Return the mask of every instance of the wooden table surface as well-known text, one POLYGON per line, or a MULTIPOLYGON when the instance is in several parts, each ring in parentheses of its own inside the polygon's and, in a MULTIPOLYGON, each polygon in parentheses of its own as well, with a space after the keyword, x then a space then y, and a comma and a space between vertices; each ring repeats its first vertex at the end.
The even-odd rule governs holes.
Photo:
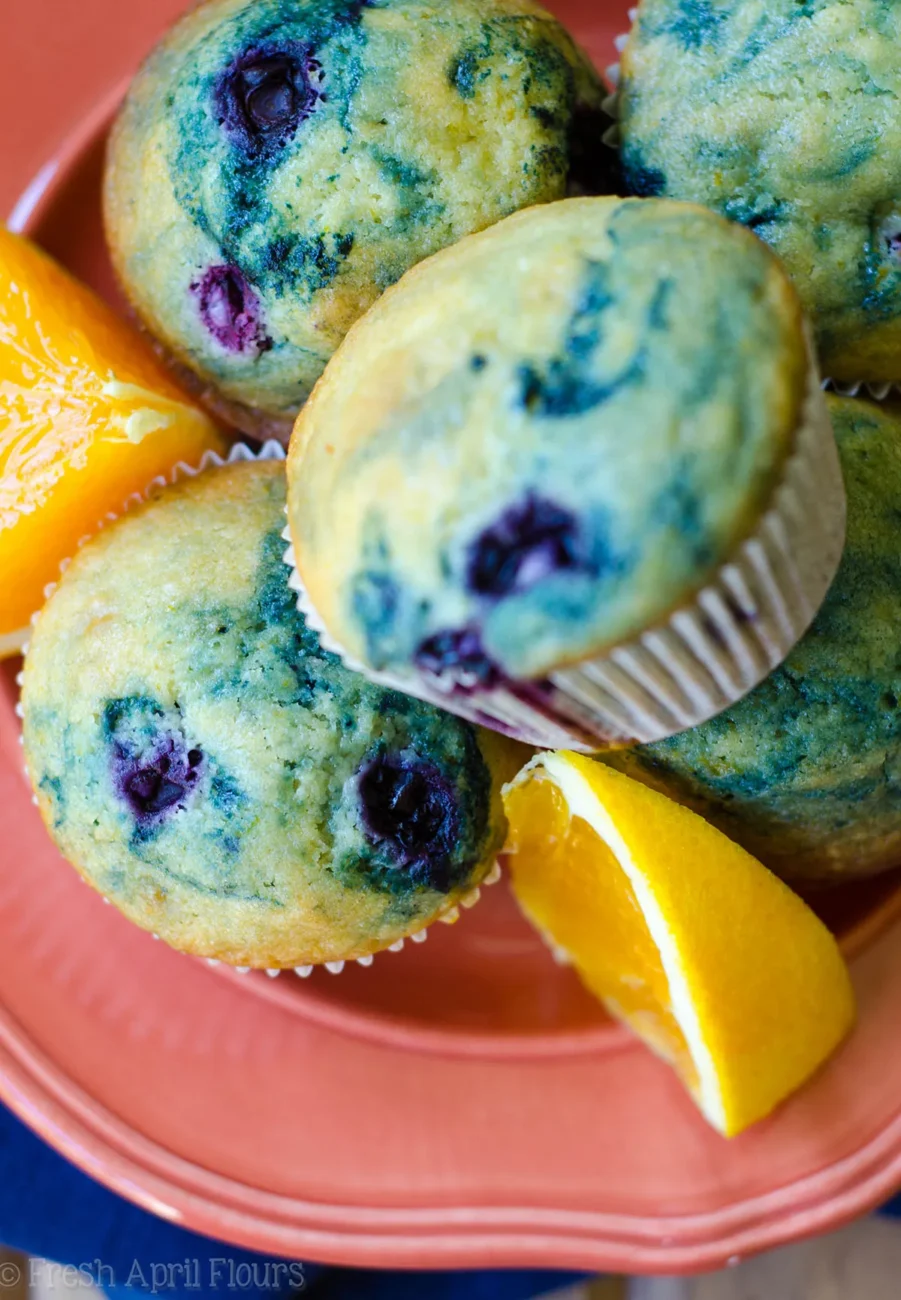
POLYGON ((827 1237, 788 1247, 751 1260, 734 1269, 695 1278, 655 1278, 611 1279, 562 1291, 546 1300, 901 1300, 901 1222, 873 1217, 827 1237))

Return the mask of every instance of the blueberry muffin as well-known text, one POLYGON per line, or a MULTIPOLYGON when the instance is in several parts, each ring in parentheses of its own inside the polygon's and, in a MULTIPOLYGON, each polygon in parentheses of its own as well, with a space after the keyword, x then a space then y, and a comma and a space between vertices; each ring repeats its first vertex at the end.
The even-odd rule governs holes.
POLYGON ((824 373, 840 380, 901 380, 901 40, 901 9, 878 0, 718 0, 688 6, 683 0, 642 0, 623 58, 620 103, 623 169, 627 191, 640 195, 661 195, 702 203, 755 231, 785 261, 815 327, 824 373))
POLYGON ((599 748, 609 737, 690 725, 759 681, 777 659, 779 637, 801 635, 833 576, 841 546, 841 486, 832 434, 809 358, 798 299, 770 250, 745 231, 700 208, 664 201, 574 199, 516 215, 412 270, 354 329, 299 418, 289 456, 289 515, 302 596, 330 639, 354 663, 461 711, 470 708, 536 743, 599 748), (767 599, 741 587, 687 627, 668 623, 733 558, 795 473, 802 431, 810 443, 810 473, 826 476, 813 504, 796 501, 791 531, 802 516, 818 540, 789 547, 783 563, 810 565, 793 586, 766 657, 753 645, 739 672, 727 654, 767 599), (608 703, 630 667, 617 650, 666 622, 666 640, 655 662, 636 664, 629 715, 608 703), (704 626, 722 615, 724 630, 704 626))
POLYGON ((480 882, 492 866, 505 834, 498 787, 520 758, 498 747, 495 738, 399 694, 372 687, 322 649, 293 606, 283 559, 284 466, 272 462, 234 465, 164 491, 83 548, 38 621, 26 665, 23 689, 25 756, 43 817, 56 844, 87 880, 134 921, 183 951, 247 966, 279 968, 364 956, 426 926, 480 882))
POLYGON ((610 182, 601 85, 589 61, 557 21, 532 0, 209 0, 179 22, 138 74, 112 136, 106 181, 106 225, 114 263, 133 306, 173 357, 197 377, 215 403, 250 430, 289 433, 294 416, 351 324, 408 268, 434 251, 523 207, 563 197, 568 185, 598 193, 610 182))
POLYGON ((872 874, 901 863, 901 660, 897 651, 901 617, 901 409, 831 397, 830 402, 848 493, 848 542, 838 576, 812 628, 779 670, 744 700, 706 725, 664 742, 613 757, 615 765, 691 805, 786 879, 830 881, 872 874))

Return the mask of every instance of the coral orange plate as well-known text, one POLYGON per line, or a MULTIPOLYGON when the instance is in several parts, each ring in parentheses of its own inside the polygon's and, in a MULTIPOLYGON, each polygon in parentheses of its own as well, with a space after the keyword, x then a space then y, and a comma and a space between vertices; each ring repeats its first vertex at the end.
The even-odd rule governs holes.
MULTIPOLYGON (((700 1269, 837 1224, 870 1208, 901 1184, 901 941, 888 925, 899 912, 898 878, 856 888, 830 900, 830 922, 859 953, 852 966, 861 1024, 826 1071, 774 1117, 730 1144, 709 1129, 670 1071, 607 1019, 569 971, 554 966, 500 884, 453 928, 438 927, 427 942, 334 977, 317 971, 309 981, 223 974, 167 950, 135 930, 82 884, 48 843, 22 777, 12 662, 0 668, 0 1094, 24 1119, 83 1168, 151 1210, 215 1236, 301 1258, 390 1267, 547 1266, 671 1271, 700 1269)), ((55 138, 123 75, 186 0, 84 0, 77 6, 33 0, 4 7, 0 20, 7 70, 0 89, 6 211, 32 174, 39 179, 16 214, 53 253, 107 294, 112 292, 98 222, 99 166, 108 111, 98 110, 52 168, 41 170, 55 138), (53 42, 36 39, 52 26, 53 42)), ((597 0, 557 0, 556 7, 605 63, 626 14, 597 0)))

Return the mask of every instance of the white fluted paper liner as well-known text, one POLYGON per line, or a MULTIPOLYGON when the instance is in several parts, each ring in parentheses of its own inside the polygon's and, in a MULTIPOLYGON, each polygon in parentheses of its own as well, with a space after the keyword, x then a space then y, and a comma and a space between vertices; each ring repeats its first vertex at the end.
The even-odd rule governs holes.
MULTIPOLYGON (((602 135, 602 142, 611 149, 618 150, 620 142, 620 132, 618 124, 619 114, 619 92, 621 77, 620 63, 618 61, 605 68, 604 73, 608 83, 613 89, 602 103, 602 107, 613 123, 602 135)), ((629 40, 629 33, 622 33, 614 38, 613 44, 618 54, 622 54, 629 40)), ((637 7, 628 10, 629 21, 633 24, 638 12, 637 7)))
POLYGON ((823 390, 834 392, 837 396, 854 398, 863 395, 878 403, 884 402, 891 397, 901 393, 901 384, 893 381, 880 382, 872 381, 842 381, 826 378, 822 384, 823 390))
POLYGON ((504 683, 490 690, 439 679, 411 670, 375 674, 348 654, 327 632, 304 586, 292 546, 285 555, 299 607, 326 647, 341 656, 348 665, 379 683, 433 703, 478 724, 489 726, 543 749, 572 749, 589 754, 610 746, 657 741, 703 723, 746 695, 783 661, 808 628, 823 601, 840 562, 845 537, 845 493, 838 454, 809 338, 807 392, 794 447, 768 508, 755 531, 702 590, 660 624, 588 661, 553 673, 543 682, 504 683))
MULTIPOLYGON (((331 636, 310 599, 296 566, 293 546, 289 546, 284 559, 291 570, 289 582, 297 597, 297 604, 309 627, 316 632, 324 649, 338 655, 348 668, 365 676, 375 683, 421 699, 464 718, 474 724, 493 728, 541 748, 559 749, 572 747, 571 736, 563 725, 557 726, 544 709, 535 710, 499 690, 481 693, 477 697, 462 693, 456 694, 452 684, 444 684, 439 679, 428 680, 414 673, 373 671, 351 655, 331 636), (539 725, 543 725, 542 739, 537 739, 539 725)), ((287 528, 282 536, 291 540, 287 528)))
MULTIPOLYGON (((376 956, 382 953, 397 953, 404 950, 406 939, 400 938, 377 954, 370 954, 359 958, 323 963, 318 967, 312 964, 283 969, 265 968, 265 974, 271 978, 276 978, 283 974, 292 973, 303 979, 309 978, 316 969, 323 969, 333 975, 340 974, 350 964, 354 963, 365 968, 372 966, 376 956)), ((460 918, 460 908, 469 909, 475 906, 480 898, 482 886, 491 886, 501 879, 502 874, 499 862, 495 861, 482 881, 459 899, 457 903, 440 913, 432 923, 454 924, 460 918)), ((239 974, 249 974, 253 968, 232 966, 218 959, 204 959, 209 967, 225 966, 239 974)), ((420 945, 427 941, 430 926, 406 936, 413 944, 420 945)))
MULTIPOLYGON (((255 970, 273 979, 287 973, 292 973, 303 979, 309 978, 316 969, 323 969, 332 975, 338 975, 351 963, 367 968, 372 966, 376 955, 383 953, 397 953, 404 950, 406 939, 400 938, 377 954, 370 954, 358 958, 305 965, 288 968, 255 968, 248 966, 235 966, 220 959, 212 958, 201 959, 212 968, 223 966, 238 974, 248 974, 255 970)), ((439 923, 453 924, 459 919, 461 907, 468 909, 474 907, 480 899, 481 886, 489 886, 499 882, 502 874, 499 862, 495 861, 479 886, 475 886, 453 905, 438 915, 431 924, 439 923)), ((405 937, 415 944, 420 945, 427 941, 429 927, 426 927, 405 937)))

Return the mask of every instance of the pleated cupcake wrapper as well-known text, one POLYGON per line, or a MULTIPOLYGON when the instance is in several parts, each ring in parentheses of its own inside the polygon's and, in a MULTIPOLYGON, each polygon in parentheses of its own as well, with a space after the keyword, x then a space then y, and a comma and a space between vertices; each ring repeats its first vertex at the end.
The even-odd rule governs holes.
POLYGON ((896 382, 852 381, 837 381, 827 377, 822 384, 823 390, 834 392, 837 396, 855 398, 863 395, 878 403, 884 402, 894 395, 901 394, 901 383, 896 382))
MULTIPOLYGON (((482 888, 492 886, 501 880, 502 872, 499 861, 495 860, 485 877, 475 886, 459 898, 457 902, 442 912, 427 926, 422 929, 396 941, 378 952, 357 958, 283 968, 242 966, 235 965, 216 958, 199 958, 210 968, 224 968, 240 975, 246 975, 251 973, 264 974, 273 979, 285 974, 292 974, 304 979, 309 978, 316 969, 322 969, 333 975, 341 974, 348 965, 354 964, 367 968, 373 965, 376 956, 389 953, 398 953, 404 949, 407 940, 416 945, 425 944, 431 926, 438 923, 453 925, 460 919, 461 910, 472 909, 480 901, 482 888)), ((555 960, 563 961, 558 949, 554 954, 555 960)), ((155 933, 150 937, 161 942, 161 936, 155 933)), ((102 901, 107 905, 111 905, 111 901, 104 896, 102 901)), ((32 802, 38 802, 35 795, 32 802)))
POLYGON ((303 979, 309 978, 316 969, 323 969, 333 975, 341 974, 347 966, 354 964, 364 967, 371 967, 376 957, 389 953, 398 953, 404 949, 407 940, 418 945, 426 942, 431 926, 438 923, 453 925, 460 919, 461 909, 472 909, 480 900, 482 887, 494 885, 502 878, 500 863, 495 861, 488 873, 479 884, 471 889, 449 908, 439 914, 429 926, 398 940, 379 952, 358 958, 321 963, 318 967, 312 964, 286 968, 255 968, 247 966, 231 966, 217 959, 210 958, 204 959, 207 965, 213 968, 224 966, 238 974, 264 973, 271 978, 277 978, 283 974, 293 974, 303 979))
MULTIPOLYGON (((621 77, 621 68, 618 60, 604 69, 604 73, 609 84, 613 89, 606 99, 602 101, 602 107, 614 124, 606 130, 602 136, 603 143, 618 152, 620 141, 619 129, 617 125, 619 117, 619 88, 621 77)), ((613 44, 618 54, 622 53, 629 39, 629 33, 622 33, 614 38, 613 44)), ((633 24, 639 10, 635 7, 628 9, 629 22, 633 24)))
POLYGON ((747 694, 784 660, 814 619, 838 567, 844 543, 845 494, 836 446, 808 337, 809 370, 803 411, 794 446, 770 505, 753 534, 697 595, 657 626, 597 657, 553 673, 541 682, 504 683, 493 689, 478 689, 477 683, 448 682, 413 671, 374 673, 346 652, 326 630, 297 569, 293 546, 285 555, 299 607, 328 650, 338 653, 349 667, 384 685, 418 697, 478 724, 488 726, 541 748, 595 752, 604 747, 659 740, 705 722, 747 694))
MULTIPOLYGON (((821 382, 822 390, 835 392, 838 396, 855 398, 863 394, 877 402, 882 402, 893 396, 901 396, 901 381, 839 381, 825 376, 821 382)), ((602 141, 608 147, 618 152, 621 143, 620 130, 617 124, 619 116, 619 87, 621 76, 620 63, 616 62, 605 68, 605 75, 614 91, 602 102, 602 106, 614 124, 603 133, 602 141)), ((618 53, 622 53, 629 39, 629 33, 623 33, 613 40, 618 53)), ((628 11, 629 20, 633 23, 638 11, 635 7, 628 11)))
MULTIPOLYGON (((154 491, 197 476, 209 470, 243 462, 282 461, 286 459, 286 448, 277 440, 269 439, 256 452, 243 442, 234 443, 226 458, 211 450, 205 452, 197 467, 179 461, 168 476, 156 476, 141 493, 133 493, 123 504, 120 512, 109 512, 98 523, 94 532, 81 538, 76 546, 79 550, 106 528, 133 509, 146 503, 154 491)), ((461 908, 470 909, 479 901, 481 885, 492 885, 502 877, 499 864, 496 860, 480 885, 467 892, 457 903, 440 914, 435 920, 451 925, 459 919, 461 908)), ((339 961, 323 963, 324 968, 332 974, 339 974, 347 963, 339 961)), ((29 630, 25 630, 22 640, 9 643, 27 655, 29 630)), ((416 945, 426 941, 428 927, 407 937, 416 945)), ((294 973, 304 978, 309 977, 316 967, 309 965, 294 968, 294 973)), ((384 951, 399 952, 405 947, 405 939, 399 939, 384 951)), ((356 959, 357 964, 366 967, 373 965, 374 954, 356 959)), ((44 597, 49 600, 59 583, 54 582, 45 586, 44 597)), ((281 969, 269 968, 265 973, 274 979, 282 973, 281 969)), ((61 577, 71 563, 70 556, 60 563, 61 577)), ((206 959, 208 965, 213 967, 229 965, 216 959, 206 959)), ((251 967, 229 966, 242 975, 251 971, 251 967)), ((32 629, 41 615, 37 610, 29 622, 32 629)), ((20 701, 15 708, 16 716, 22 719, 23 709, 20 701)), ((21 689, 24 678, 21 671, 15 679, 21 689)), ((32 794, 32 803, 38 804, 37 794, 32 794)), ((26 764, 25 776, 31 781, 26 764)), ((24 737, 19 735, 20 744, 24 744, 24 737)), ((0 652, 4 648, 5 642, 0 644, 0 652)), ((153 938, 159 940, 160 936, 153 934, 153 938)), ((110 900, 104 897, 104 902, 109 904, 110 900)))

